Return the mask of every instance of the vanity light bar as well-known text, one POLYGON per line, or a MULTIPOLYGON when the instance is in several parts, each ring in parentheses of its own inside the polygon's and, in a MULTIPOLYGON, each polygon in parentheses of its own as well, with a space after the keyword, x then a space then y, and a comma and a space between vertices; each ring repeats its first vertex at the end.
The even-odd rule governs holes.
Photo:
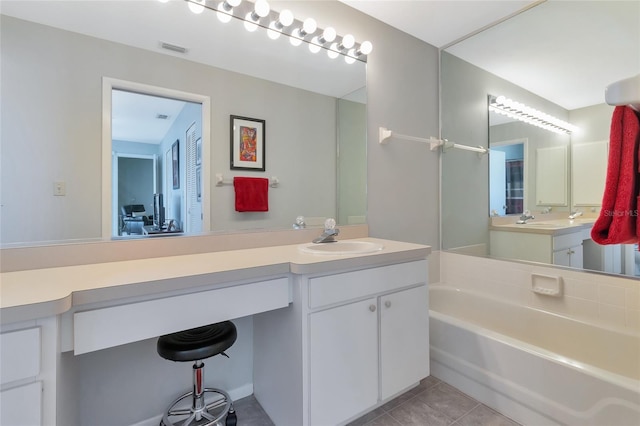
POLYGON ((272 10, 266 0, 256 0, 255 3, 244 0, 186 0, 192 13, 202 13, 205 8, 215 11, 218 18, 221 22, 228 22, 233 18, 243 21, 246 29, 252 32, 259 27, 264 28, 271 39, 277 39, 281 34, 289 37, 291 44, 297 46, 303 43, 307 44, 311 52, 316 53, 323 49, 327 50, 327 55, 332 59, 342 55, 347 63, 352 63, 356 61, 367 62, 367 57, 373 49, 371 42, 367 41, 360 43, 355 42, 355 38, 349 34, 342 36, 338 35, 334 29, 330 27, 323 29, 318 28, 316 22, 313 18, 308 18, 303 21, 297 20, 288 9, 279 12, 272 10))
POLYGON ((527 123, 559 134, 570 134, 579 128, 567 122, 532 108, 525 105, 502 96, 494 97, 491 95, 489 105, 490 110, 527 123))

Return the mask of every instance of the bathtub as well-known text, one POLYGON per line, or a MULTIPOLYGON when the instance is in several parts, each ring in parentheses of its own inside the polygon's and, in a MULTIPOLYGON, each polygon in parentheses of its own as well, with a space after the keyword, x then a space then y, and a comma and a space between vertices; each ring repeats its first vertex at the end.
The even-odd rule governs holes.
POLYGON ((629 332, 603 328, 547 312, 510 303, 448 286, 437 286, 430 287, 430 324, 431 370, 433 375, 522 424, 530 426, 555 425, 640 426, 640 335, 629 332))

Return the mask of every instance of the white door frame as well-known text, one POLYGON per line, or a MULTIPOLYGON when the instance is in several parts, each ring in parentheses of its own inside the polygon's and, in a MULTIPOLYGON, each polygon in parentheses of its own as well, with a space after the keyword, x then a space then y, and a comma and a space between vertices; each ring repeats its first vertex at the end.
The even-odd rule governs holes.
POLYGON ((210 141, 211 127, 210 120, 211 102, 208 96, 123 80, 103 76, 102 83, 102 208, 101 214, 102 218, 102 240, 108 240, 112 238, 113 199, 112 194, 112 183, 115 178, 112 174, 113 166, 112 131, 111 127, 112 117, 112 90, 123 90, 155 96, 170 98, 190 102, 198 103, 202 105, 202 185, 202 209, 203 219, 202 228, 203 232, 210 232, 210 177, 211 172, 210 161, 210 141))

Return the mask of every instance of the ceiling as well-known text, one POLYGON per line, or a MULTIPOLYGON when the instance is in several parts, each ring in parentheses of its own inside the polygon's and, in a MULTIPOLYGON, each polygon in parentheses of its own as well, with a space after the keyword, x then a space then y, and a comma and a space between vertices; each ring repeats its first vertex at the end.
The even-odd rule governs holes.
POLYGON ((460 58, 524 88, 569 110, 604 103, 604 93, 607 85, 640 73, 640 0, 610 1, 549 0, 545 1, 494 1, 356 0, 342 0, 346 4, 437 47, 442 48, 460 58), (490 24, 499 22, 499 24, 486 29, 490 24), (516 12, 529 9, 520 14, 516 12))

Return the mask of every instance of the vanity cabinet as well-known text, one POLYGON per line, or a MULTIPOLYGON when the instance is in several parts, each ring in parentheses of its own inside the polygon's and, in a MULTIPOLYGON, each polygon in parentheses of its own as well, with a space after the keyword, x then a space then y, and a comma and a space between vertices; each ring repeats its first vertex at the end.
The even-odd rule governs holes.
POLYGON ((377 300, 373 298, 312 314, 309 319, 309 363, 310 425, 334 425, 376 404, 378 397, 378 349, 377 300))
POLYGON ((495 257, 511 259, 515 259, 582 268, 583 264, 583 250, 582 245, 584 236, 581 229, 577 228, 574 232, 554 233, 548 233, 513 231, 506 231, 490 230, 490 254, 495 257))
POLYGON ((320 426, 344 424, 383 403, 414 385, 429 374, 427 262, 423 260, 320 276, 298 276, 294 288, 294 306, 300 306, 298 312, 282 311, 262 314, 254 324, 254 346, 261 359, 254 359, 255 394, 265 410, 276 424, 290 424, 320 426), (292 379, 280 377, 278 371, 288 371, 288 375, 294 374, 300 381, 297 389, 290 386, 292 379), (282 401, 295 401, 298 389, 301 393, 301 411, 282 401), (277 323, 281 325, 287 320, 290 326, 273 329, 277 323), (299 329, 296 340, 290 333, 299 329), (268 329, 270 340, 263 340, 268 329))
POLYGON ((569 234, 554 236, 552 240, 553 253, 552 254, 552 264, 579 268, 583 268, 583 233, 581 232, 574 232, 569 234))
MULTIPOLYGON (((368 255, 316 256, 301 253, 298 245, 283 246, 138 260, 2 273, 2 322, 0 331, 1 425, 81 425, 88 411, 103 403, 98 396, 81 392, 76 384, 86 388, 82 373, 94 365, 102 370, 105 355, 110 358, 104 374, 115 373, 133 354, 157 360, 155 352, 137 353, 141 347, 129 346, 165 334, 223 320, 252 317, 244 321, 243 340, 235 347, 244 354, 238 362, 244 372, 253 367, 253 378, 242 375, 231 390, 243 396, 253 393, 277 425, 341 425, 382 404, 415 385, 429 374, 427 262, 430 247, 379 239, 385 250, 368 255)), ((122 382, 115 378, 105 389, 127 387, 127 392, 134 392, 139 381, 132 375, 122 382)), ((114 422, 124 424, 144 424, 134 411, 114 422)), ((105 424, 112 412, 99 412, 94 422, 105 424)), ((128 393, 118 403, 129 404, 128 393)))
POLYGON ((31 426, 56 424, 55 400, 56 392, 56 360, 57 322, 54 317, 40 320, 4 325, 0 337, 0 374, 2 390, 0 394, 0 425, 26 425, 31 426))

